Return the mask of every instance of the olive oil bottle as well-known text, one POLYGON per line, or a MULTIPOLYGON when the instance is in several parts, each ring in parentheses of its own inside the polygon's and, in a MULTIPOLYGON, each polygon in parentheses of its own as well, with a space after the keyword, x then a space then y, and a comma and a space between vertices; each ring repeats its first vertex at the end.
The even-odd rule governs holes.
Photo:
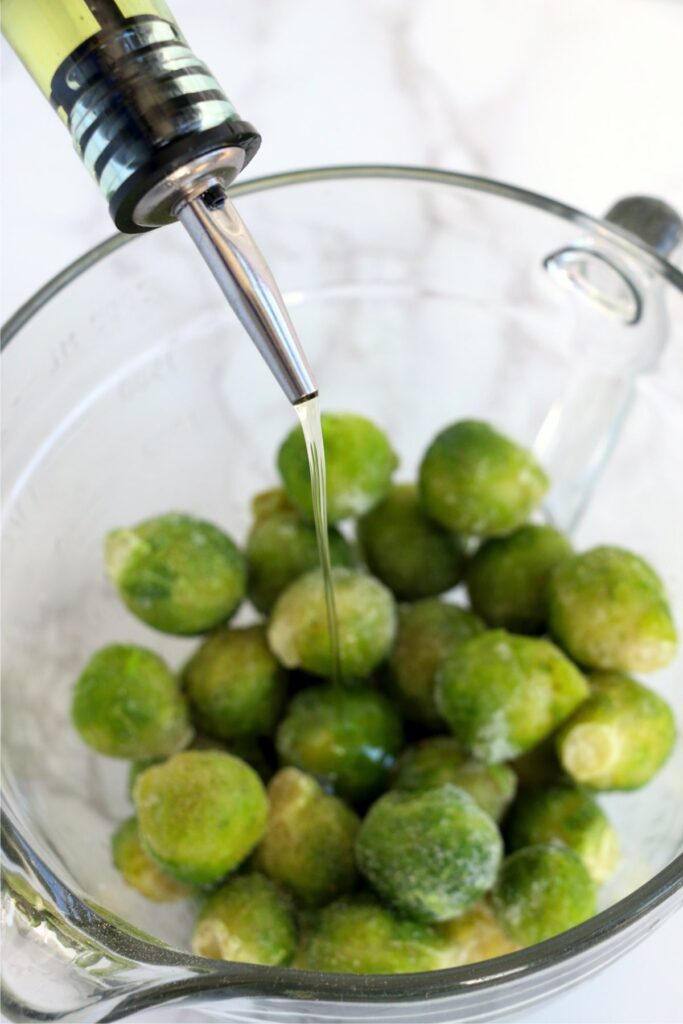
POLYGON ((318 392, 281 296, 266 263, 226 194, 227 187, 259 148, 260 136, 251 124, 241 119, 207 66, 192 52, 164 0, 3 0, 2 31, 69 130, 77 153, 97 182, 119 231, 134 233, 179 220, 190 235, 236 313, 292 403, 302 401, 318 392))
POLYGON ((216 177, 227 185, 256 152, 261 139, 253 126, 241 119, 208 68, 191 50, 163 0, 4 0, 2 7, 2 32, 70 131, 77 153, 100 187, 118 229, 133 233, 172 220, 172 193, 178 189, 155 190, 155 186, 181 168, 185 186, 204 172, 208 160, 216 177))
POLYGON ((250 123, 241 119, 207 66, 192 52, 164 0, 3 0, 1 15, 3 33, 70 132, 77 153, 98 184, 118 229, 127 233, 140 232, 178 220, 188 232, 246 330, 300 416, 309 456, 318 544, 325 583, 331 648, 338 676, 339 655, 326 519, 325 462, 316 385, 279 290, 261 253, 226 194, 227 187, 257 151, 261 137, 250 123))

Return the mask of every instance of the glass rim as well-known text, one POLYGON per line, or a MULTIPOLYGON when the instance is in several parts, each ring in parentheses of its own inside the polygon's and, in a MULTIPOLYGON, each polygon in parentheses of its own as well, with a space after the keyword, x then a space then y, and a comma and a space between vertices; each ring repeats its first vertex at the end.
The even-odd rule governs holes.
MULTIPOLYGON (((130 926, 115 915, 76 893, 55 875, 23 835, 6 802, 2 814, 3 848, 12 862, 28 870, 52 898, 63 920, 84 936, 127 961, 159 967, 185 968, 192 976, 169 983, 169 999, 224 990, 226 995, 356 1002, 427 1001, 494 988, 534 975, 593 949, 634 924, 683 889, 683 852, 637 889, 581 925, 530 948, 475 964, 413 974, 387 975, 353 975, 208 960, 170 947, 130 926)), ((683 292, 683 273, 629 233, 567 205, 532 192, 486 178, 427 168, 393 165, 344 165, 272 174, 232 186, 229 194, 234 198, 286 186, 337 179, 385 178, 446 184, 499 196, 540 209, 611 239, 683 292)), ((5 348, 27 322, 76 277, 138 236, 117 234, 94 247, 56 274, 10 317, 2 329, 2 344, 5 348)), ((131 995, 118 1008, 127 1013, 164 1000, 163 987, 150 982, 151 990, 131 995)))
MULTIPOLYGON (((612 223, 584 212, 570 205, 536 192, 486 177, 414 165, 392 164, 349 164, 324 166, 274 173, 239 182, 229 187, 229 195, 234 199, 268 190, 309 183, 333 180, 376 179, 408 180, 456 186, 468 190, 496 196, 539 209, 599 234, 615 243, 625 252, 636 258, 683 293, 683 272, 636 236, 612 223)), ((0 350, 6 348, 22 326, 53 297, 79 275, 119 248, 133 241, 140 236, 117 233, 88 250, 52 277, 15 311, 0 328, 0 350)))

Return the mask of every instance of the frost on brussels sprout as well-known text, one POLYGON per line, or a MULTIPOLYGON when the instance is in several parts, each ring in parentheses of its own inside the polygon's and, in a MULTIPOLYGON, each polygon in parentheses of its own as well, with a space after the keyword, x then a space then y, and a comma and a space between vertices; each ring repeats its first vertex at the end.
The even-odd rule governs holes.
POLYGON ((294 768, 282 768, 272 779, 268 788, 270 811, 265 835, 255 854, 255 865, 271 878, 285 886, 303 907, 317 907, 351 891, 354 887, 357 875, 354 856, 354 843, 360 822, 356 814, 339 799, 326 793, 313 778, 294 768))
POLYGON ((192 937, 192 949, 197 955, 228 961, 266 965, 288 965, 293 959, 297 943, 297 931, 289 901, 273 882, 257 872, 235 876, 213 891, 205 900, 198 914, 192 937))
POLYGON ((426 599, 410 605, 399 606, 398 623, 395 642, 383 673, 386 688, 407 718, 436 729, 443 726, 444 721, 437 709, 435 701, 435 687, 436 675, 447 658, 465 640, 483 631, 483 625, 476 616, 463 609, 436 599, 426 599))
POLYGON ((297 695, 292 701, 276 735, 277 750, 284 764, 294 766, 329 783, 340 796, 351 801, 362 801, 373 797, 388 785, 390 769, 403 743, 403 734, 400 718, 389 700, 378 692, 363 688, 343 689, 338 687, 327 686, 308 688, 297 695))
POLYGON ((246 586, 246 565, 243 557, 231 539, 213 524, 179 513, 171 513, 144 521, 133 527, 113 530, 107 537, 105 545, 105 566, 109 576, 129 610, 145 623, 163 632, 182 635, 193 635, 205 632, 228 621, 244 597, 246 586))
MULTIPOLYGON (((315 529, 288 500, 283 490, 260 494, 254 499, 253 506, 255 520, 248 537, 246 548, 248 568, 248 595, 253 605, 261 612, 268 613, 283 590, 298 577, 318 566, 319 560, 315 529)), ((332 527, 329 531, 331 565, 351 567, 354 563, 354 556, 349 544, 338 530, 332 527)))
POLYGON ((441 432, 430 445, 422 461, 419 476, 420 495, 424 510, 433 519, 449 530, 481 537, 495 536, 507 533, 522 525, 540 502, 548 487, 548 478, 531 453, 503 436, 483 422, 468 420, 455 423, 441 432))
POLYGON ((161 868, 149 855, 142 844, 139 833, 137 819, 132 817, 122 823, 112 836, 112 856, 115 867, 119 870, 127 884, 135 889, 148 899, 157 902, 170 902, 186 898, 192 894, 191 888, 177 881, 161 868))
POLYGON ((327 906, 314 918, 305 934, 297 965, 304 969, 332 972, 364 974, 392 974, 433 970, 446 966, 445 943, 434 926, 397 915, 382 905, 371 894, 360 894, 343 898, 327 906))
POLYGON ((549 624, 552 635, 574 660, 589 668, 627 672, 649 672, 666 666, 674 658, 677 642, 676 632, 662 582, 656 573, 643 559, 621 548, 602 546, 565 561, 552 576, 549 589, 549 624))
MULTIPOLYGON (((381 583, 363 572, 337 567, 332 573, 337 615, 341 671, 345 678, 365 679, 387 657, 394 638, 396 626, 396 611, 393 596, 381 583)), ((299 668, 318 676, 329 676, 333 673, 323 578, 319 569, 299 578, 282 593, 275 604, 268 629, 268 641, 277 658, 288 668, 299 668)))
POLYGON ((475 756, 488 764, 507 760, 527 751, 548 736, 588 695, 588 684, 577 668, 549 641, 511 635, 501 629, 484 633, 464 642, 444 664, 437 683, 437 705, 454 735, 475 756))
POLYGON ((150 767, 138 779, 133 790, 140 833, 145 848, 166 871, 178 880, 196 885, 213 884, 242 862, 262 838, 267 818, 267 797, 259 776, 247 764, 227 753, 209 751, 185 751, 175 755, 162 764, 150 767))
POLYGON ((416 487, 411 484, 393 485, 388 495, 358 522, 358 538, 363 555, 371 572, 385 583, 400 600, 412 600, 438 595, 454 587, 460 581, 464 559, 462 542, 456 535, 447 531, 425 516, 420 506, 416 487))
POLYGON ((72 721, 81 738, 97 752, 111 757, 135 759, 168 755, 182 748, 192 736, 186 703, 173 676, 160 657, 145 648, 121 644, 104 647, 92 657, 75 684, 72 701, 72 721))
POLYGON ((510 940, 501 927, 488 899, 482 899, 463 914, 454 919, 437 925, 437 930, 446 947, 445 961, 443 966, 454 967, 467 965, 502 956, 519 950, 519 945, 510 940))
MULTIPOLYGON (((370 421, 356 414, 322 414, 322 431, 326 460, 328 519, 333 523, 346 518, 363 515, 382 499, 389 489, 392 474, 399 461, 383 431, 370 421)), ((302 431, 298 426, 286 438, 279 451, 277 464, 287 495, 308 517, 312 519, 312 502, 308 460, 302 431)))
POLYGON ((676 736, 675 716, 666 701, 653 691, 632 679, 616 673, 597 673, 590 676, 591 696, 564 725, 557 735, 557 750, 563 768, 577 782, 593 790, 631 790, 643 786, 656 774, 671 754, 676 736))
POLYGON ((286 694, 286 674, 274 657, 267 644, 265 627, 256 625, 244 628, 225 628, 214 633, 205 640, 190 660, 184 671, 185 688, 196 724, 209 734, 227 741, 248 736, 265 736, 272 733, 284 705, 286 694))
POLYGON ((571 544, 560 532, 549 526, 528 524, 505 537, 491 539, 483 543, 470 562, 465 575, 472 608, 492 627, 501 627, 520 633, 540 633, 547 623, 548 583, 551 573, 558 565, 572 554, 571 544))
POLYGON ((493 893, 493 904, 497 917, 508 936, 521 946, 529 946, 543 941, 574 927, 592 917, 596 911, 595 887, 586 868, 578 855, 568 848, 560 845, 548 844, 527 847, 514 853, 504 861, 493 893))
POLYGON ((500 821, 515 795, 517 783, 515 773, 508 765, 502 764, 487 765, 469 757, 465 752, 459 742, 452 737, 437 736, 423 740, 405 749, 396 763, 394 783, 395 788, 403 790, 421 790, 449 783, 467 792, 484 811, 496 821, 500 821))
POLYGON ((417 792, 395 791, 387 793, 372 806, 361 826, 356 846, 357 862, 361 872, 379 894, 398 911, 423 921, 444 921, 461 913, 493 886, 502 853, 502 842, 497 827, 466 792, 448 784, 417 792))
POLYGON ((521 795, 515 803, 506 824, 506 833, 509 849, 514 850, 533 845, 555 842, 563 844, 579 855, 594 882, 599 886, 614 873, 619 859, 619 842, 618 837, 608 818, 589 793, 568 783, 530 790, 521 795))

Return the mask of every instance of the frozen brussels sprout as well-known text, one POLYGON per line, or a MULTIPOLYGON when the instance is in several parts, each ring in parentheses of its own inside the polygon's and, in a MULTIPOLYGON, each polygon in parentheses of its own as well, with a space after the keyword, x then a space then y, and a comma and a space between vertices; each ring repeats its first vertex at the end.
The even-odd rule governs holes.
POLYGON ((207 733, 227 741, 250 736, 265 736, 272 733, 279 718, 286 699, 286 674, 268 648, 265 626, 257 625, 243 628, 224 628, 210 635, 202 644, 187 664, 184 673, 184 685, 195 723, 207 733))
POLYGON ((462 542, 456 535, 447 531, 425 516, 420 506, 416 487, 411 484, 394 485, 386 497, 358 522, 357 534, 362 553, 371 572, 385 583, 400 600, 413 600, 440 594, 454 587, 461 578, 464 559, 462 542))
POLYGON ((294 896, 298 904, 308 908, 320 906, 353 890, 357 875, 354 856, 354 843, 360 822, 356 814, 339 799, 324 792, 316 780, 295 768, 282 768, 272 779, 268 788, 270 810, 265 835, 255 854, 254 864, 269 877, 285 886, 294 896))
POLYGON ((133 527, 113 530, 107 537, 105 545, 105 564, 107 573, 128 609, 142 621, 162 632, 181 635, 194 635, 209 631, 230 618, 244 597, 246 588, 246 564, 242 555, 229 537, 214 525, 184 514, 171 513, 144 521, 133 527))
POLYGON ((434 926, 397 915, 382 905, 371 894, 359 894, 340 899, 324 908, 313 920, 305 933, 297 966, 308 970, 363 974, 392 974, 435 970, 445 966, 445 943, 434 926))
POLYGON ((564 725, 557 735, 557 749, 562 768, 577 782, 593 790, 631 790, 643 786, 656 774, 671 754, 676 736, 675 716, 666 701, 653 691, 629 677, 615 673, 598 673, 590 676, 591 696, 564 725))
POLYGON ((436 926, 438 933, 445 942, 447 951, 444 966, 453 967, 476 963, 517 951, 520 947, 509 939, 502 929, 488 899, 483 899, 455 919, 441 923, 436 926))
POLYGON ((112 856, 115 867, 120 871, 126 883, 148 899, 157 902, 171 902, 189 897, 192 892, 191 888, 177 881, 161 868, 148 854, 142 844, 139 833, 137 819, 133 816, 119 825, 112 838, 112 856))
MULTIPOLYGON (((352 414, 328 414, 322 414, 322 431, 326 460, 328 520, 332 523, 348 518, 363 515, 382 499, 389 489, 393 472, 398 464, 398 459, 383 431, 366 418, 352 414)), ((297 427, 287 436, 278 453, 278 469, 288 496, 308 517, 312 519, 312 501, 308 460, 302 430, 297 427)))
POLYGON ((496 821, 500 821, 515 795, 517 783, 515 772, 506 764, 487 765, 469 757, 465 752, 459 742, 452 737, 438 736, 423 740, 405 749, 396 763, 394 781, 395 788, 405 790, 419 790, 450 783, 466 791, 484 811, 496 821))
POLYGON ((483 625, 477 617, 461 608, 436 599, 426 599, 415 603, 399 607, 395 643, 383 672, 383 678, 386 688, 407 718, 434 729, 443 728, 444 720, 437 710, 435 699, 435 682, 437 673, 447 658, 465 640, 483 631, 483 625))
POLYGON ((235 876, 209 894, 202 906, 197 917, 192 936, 192 950, 199 956, 236 962, 266 965, 288 965, 293 959, 297 944, 297 931, 289 901, 274 883, 257 872, 235 876))
POLYGON ((485 538, 505 534, 522 525, 537 506, 548 488, 548 478, 531 453, 500 434, 485 423, 472 420, 456 422, 441 432, 429 446, 421 464, 419 475, 420 496, 424 510, 433 519, 449 530, 485 538))
MULTIPOLYGON (((365 679, 387 657, 393 641, 396 627, 396 610, 393 596, 379 581, 361 571, 337 568, 332 571, 337 616, 341 672, 345 678, 365 679)), ((310 673, 321 676, 331 676, 333 671, 323 577, 319 569, 299 578, 282 593, 275 604, 268 629, 268 641, 277 658, 288 668, 301 668, 310 673)))
POLYGON ((192 732, 186 703, 175 679, 161 658, 143 647, 117 644, 104 647, 92 657, 75 684, 72 700, 72 721, 81 738, 97 752, 111 757, 135 759, 168 755, 182 748, 191 738, 192 732))
POLYGON ((403 733, 400 718, 389 700, 378 692, 363 688, 344 689, 339 687, 325 686, 305 689, 292 700, 276 734, 276 746, 282 762, 296 767, 326 781, 340 796, 351 801, 362 801, 373 797, 388 785, 389 771, 403 743, 403 733))
POLYGON ((452 785, 447 784, 429 789, 411 792, 395 790, 384 795, 372 806, 361 826, 356 845, 357 862, 361 872, 379 894, 398 911, 423 921, 444 921, 461 913, 492 887, 502 855, 502 839, 493 821, 468 794, 452 785))
POLYGON ((162 764, 150 767, 138 778, 133 791, 142 843, 159 864, 178 880, 195 885, 212 884, 238 866, 260 841, 265 829, 268 807, 266 793, 259 777, 249 765, 231 755, 218 751, 181 751, 162 764))
POLYGON ((567 846, 579 855, 594 882, 599 886, 614 873, 619 859, 619 842, 618 837, 608 818, 589 793, 568 783, 530 790, 521 795, 515 803, 506 823, 506 836, 509 850, 516 850, 527 846, 557 842, 567 846))
POLYGON ((529 524, 522 527, 510 535, 485 541, 469 563, 466 574, 467 587, 472 607, 490 626, 501 627, 520 633, 537 633, 542 631, 547 621, 548 583, 552 571, 572 553, 571 545, 565 536, 550 526, 529 524))
MULTIPOLYGON (((259 495, 254 499, 253 508, 255 519, 247 540, 246 549, 248 568, 248 596, 254 606, 263 613, 268 613, 282 591, 298 577, 319 566, 319 559, 315 529, 288 500, 282 490, 259 495)), ((329 530, 330 557, 332 565, 351 567, 354 563, 354 556, 349 544, 338 530, 333 527, 329 530)))
POLYGON ((549 625, 552 635, 574 660, 589 668, 627 672, 649 672, 666 666, 674 658, 677 642, 676 632, 661 579, 641 557, 620 548, 602 546, 567 560, 553 573, 549 588, 549 625))
POLYGON ((596 913, 595 887, 580 857, 573 851, 561 845, 549 844, 530 846, 515 852, 504 861, 493 892, 493 904, 496 915, 507 935, 521 946, 529 946, 550 938, 584 922, 596 913))
POLYGON ((484 633, 464 642, 442 666, 436 689, 437 705, 454 735, 474 756, 489 764, 512 758, 528 750, 548 736, 588 695, 588 684, 581 672, 550 641, 512 635, 501 629, 484 633))

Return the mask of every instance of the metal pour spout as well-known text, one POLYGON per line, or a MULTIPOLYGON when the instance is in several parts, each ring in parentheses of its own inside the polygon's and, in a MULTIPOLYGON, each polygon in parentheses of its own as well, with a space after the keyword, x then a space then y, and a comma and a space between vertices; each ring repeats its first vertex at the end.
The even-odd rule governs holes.
POLYGON ((266 262, 238 213, 221 186, 215 184, 200 194, 182 201, 174 212, 192 239, 234 311, 291 403, 296 404, 317 395, 317 387, 281 294, 266 262))

